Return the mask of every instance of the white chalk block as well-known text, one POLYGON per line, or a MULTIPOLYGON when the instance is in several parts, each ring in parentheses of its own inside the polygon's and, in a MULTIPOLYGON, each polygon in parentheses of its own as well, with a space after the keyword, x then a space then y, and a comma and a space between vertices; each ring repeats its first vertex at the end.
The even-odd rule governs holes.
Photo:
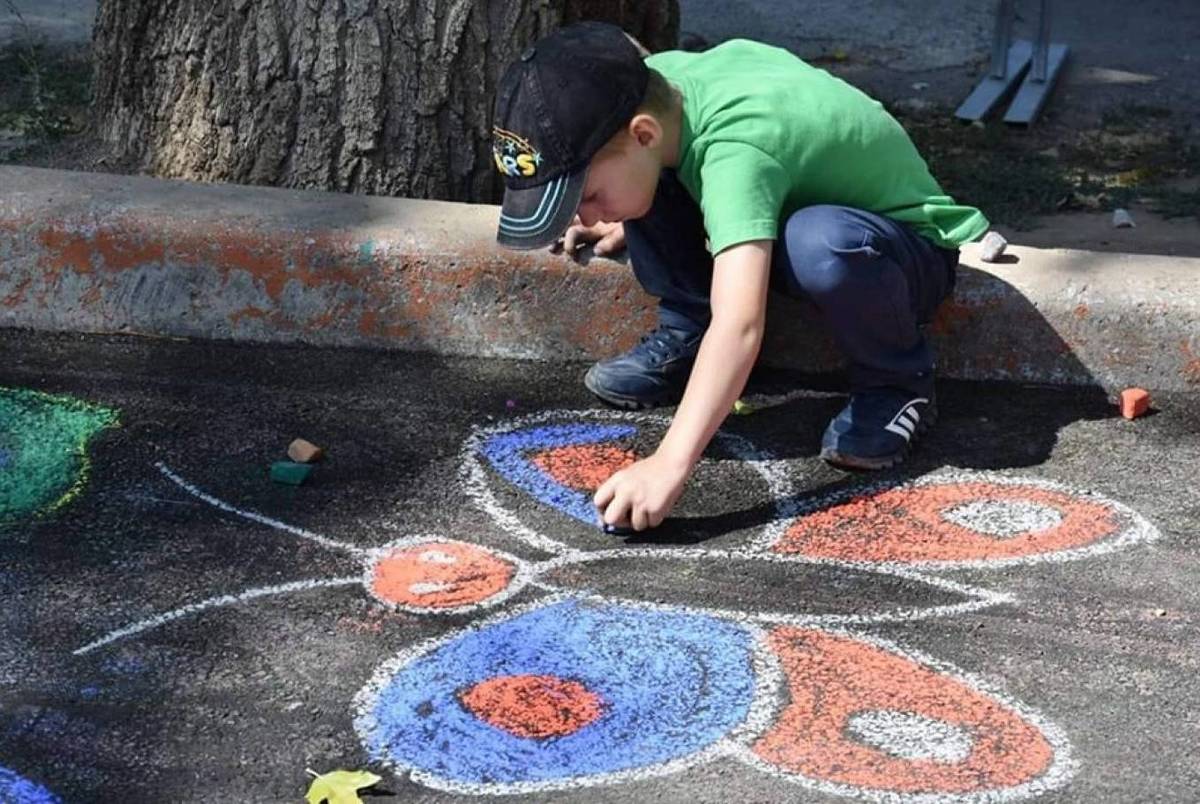
POLYGON ((1007 246, 1007 242, 1005 238, 997 232, 993 231, 989 231, 982 240, 980 246, 980 258, 985 262, 991 263, 997 261, 1004 253, 1007 246))

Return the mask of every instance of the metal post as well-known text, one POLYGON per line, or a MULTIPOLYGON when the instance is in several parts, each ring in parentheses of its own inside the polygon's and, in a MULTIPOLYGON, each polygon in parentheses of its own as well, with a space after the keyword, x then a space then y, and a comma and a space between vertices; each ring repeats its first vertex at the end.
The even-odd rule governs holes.
POLYGON ((1047 68, 1050 32, 1051 0, 1040 0, 1040 12, 1037 35, 1035 41, 1032 68, 1032 79, 1043 83, 1047 77, 1047 68))
POLYGON ((1002 79, 1006 77, 1009 48, 1010 44, 1015 13, 1015 0, 997 0, 991 63, 991 75, 995 78, 1002 79))

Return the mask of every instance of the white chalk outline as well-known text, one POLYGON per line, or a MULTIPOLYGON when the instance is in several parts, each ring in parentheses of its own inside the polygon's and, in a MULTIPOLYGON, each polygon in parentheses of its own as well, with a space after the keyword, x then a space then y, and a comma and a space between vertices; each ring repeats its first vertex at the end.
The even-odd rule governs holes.
MULTIPOLYGON (((818 792, 886 804, 1000 804, 1037 796, 1062 787, 1069 783, 1078 769, 1078 763, 1073 757, 1070 743, 1062 729, 1033 709, 1017 701, 992 684, 945 661, 916 650, 905 648, 890 640, 837 628, 816 628, 822 632, 871 645, 897 655, 958 682, 1006 707, 1038 730, 1051 746, 1053 754, 1050 766, 1038 776, 1018 786, 965 793, 908 793, 847 785, 817 779, 780 768, 764 760, 752 751, 752 743, 757 737, 739 741, 733 755, 747 765, 771 776, 795 783, 818 792)), ((781 711, 786 674, 782 676, 775 712, 781 711)))
MULTIPOLYGON (((1014 596, 903 568, 899 570, 881 567, 875 564, 758 552, 743 548, 725 549, 689 548, 673 549, 629 547, 595 551, 585 553, 577 551, 537 563, 533 568, 537 587, 551 592, 589 594, 583 591, 545 582, 540 579, 547 573, 566 566, 623 558, 667 561, 710 558, 725 561, 758 561, 787 564, 797 563, 832 567, 911 581, 939 590, 965 596, 968 600, 958 603, 895 610, 872 614, 805 614, 781 612, 760 612, 718 609, 709 607, 696 608, 681 604, 664 604, 666 608, 713 615, 739 622, 745 621, 802 626, 842 624, 860 625, 911 621, 959 615, 1017 601, 1014 596)), ((644 601, 605 595, 604 599, 630 604, 644 605, 644 601)))
POLYGON ((961 483, 981 483, 1008 486, 1024 486, 1075 496, 1084 501, 1109 507, 1129 524, 1123 529, 1093 544, 1063 550, 997 559, 887 561, 856 561, 892 571, 907 569, 935 571, 964 570, 981 570, 1044 563, 1059 563, 1112 553, 1138 543, 1149 543, 1159 539, 1160 531, 1143 516, 1122 503, 1095 492, 1040 478, 1015 476, 991 472, 951 469, 941 470, 900 482, 884 481, 849 487, 795 501, 796 508, 792 518, 762 535, 752 543, 755 549, 773 550, 790 527, 801 518, 847 501, 855 497, 872 495, 891 490, 938 485, 953 485, 961 483))

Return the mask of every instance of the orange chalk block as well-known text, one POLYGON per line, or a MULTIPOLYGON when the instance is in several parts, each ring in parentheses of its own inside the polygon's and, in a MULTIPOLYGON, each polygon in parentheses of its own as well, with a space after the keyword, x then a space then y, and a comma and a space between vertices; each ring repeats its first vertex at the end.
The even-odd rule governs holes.
POLYGON ((312 463, 321 460, 324 454, 323 450, 315 445, 303 439, 297 438, 289 446, 287 452, 288 457, 293 461, 300 463, 312 463))
POLYGON ((1133 419, 1143 415, 1148 411, 1150 404, 1150 395, 1146 390, 1139 388, 1130 388, 1123 391, 1120 396, 1121 415, 1127 419, 1133 419))

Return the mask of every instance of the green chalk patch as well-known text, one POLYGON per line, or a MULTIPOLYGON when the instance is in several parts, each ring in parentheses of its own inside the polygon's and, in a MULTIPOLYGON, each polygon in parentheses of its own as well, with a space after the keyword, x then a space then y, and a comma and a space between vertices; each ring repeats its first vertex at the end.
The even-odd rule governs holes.
POLYGON ((273 482, 299 486, 308 478, 312 471, 311 465, 288 461, 280 461, 272 464, 270 468, 270 478, 273 482))
POLYGON ((89 404, 72 397, 50 395, 24 389, 0 388, 0 524, 51 511, 65 504, 82 490, 87 480, 89 464, 87 450, 88 443, 99 432, 118 423, 116 411, 89 404))

